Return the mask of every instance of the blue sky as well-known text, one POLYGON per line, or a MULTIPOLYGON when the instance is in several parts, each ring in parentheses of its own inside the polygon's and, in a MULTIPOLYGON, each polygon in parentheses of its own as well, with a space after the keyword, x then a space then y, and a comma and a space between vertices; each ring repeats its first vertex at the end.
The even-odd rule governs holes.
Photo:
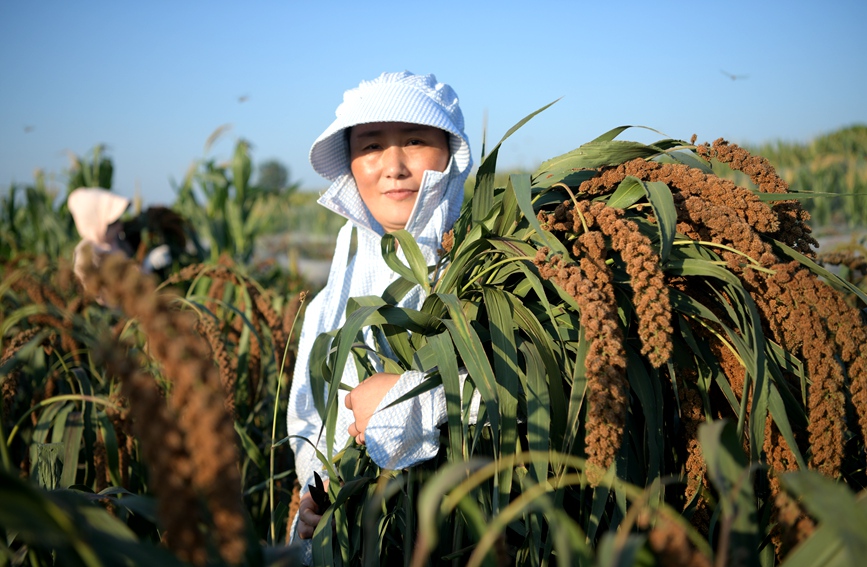
MULTIPOLYGON (((695 132, 701 142, 723 137, 735 142, 802 141, 856 123, 867 123, 867 1, 599 2, 469 2, 361 2, 93 1, 0 1, 0 192, 13 183, 31 183, 35 168, 42 168, 57 186, 64 183, 69 153, 84 154, 97 144, 105 144, 115 164, 114 190, 129 197, 139 190, 146 204, 170 204, 175 198, 170 180, 179 181, 195 159, 227 159, 239 137, 252 143, 254 160, 279 159, 306 189, 321 189, 326 184, 306 162, 310 144, 331 121, 344 90, 388 70, 432 73, 458 91, 477 164, 486 114, 489 148, 519 119, 557 98, 561 100, 518 131, 501 149, 500 164, 509 167, 532 167, 622 124, 645 125, 686 140, 695 132), (224 123, 232 125, 205 154, 205 140, 224 123), (722 71, 746 77, 731 80, 722 71)), ((659 137, 635 131, 624 136, 644 141, 659 137)))

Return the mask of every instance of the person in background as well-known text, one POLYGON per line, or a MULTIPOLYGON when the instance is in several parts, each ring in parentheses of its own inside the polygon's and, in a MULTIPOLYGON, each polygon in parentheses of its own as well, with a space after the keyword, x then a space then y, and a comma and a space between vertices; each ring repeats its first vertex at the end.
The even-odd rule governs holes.
POLYGON ((152 206, 134 217, 124 220, 123 216, 130 204, 130 200, 103 188, 82 187, 72 191, 67 198, 67 204, 78 232, 82 239, 75 248, 73 261, 75 274, 82 280, 83 268, 81 251, 86 245, 93 248, 93 261, 97 266, 102 257, 113 252, 122 252, 128 257, 137 259, 145 273, 154 273, 162 278, 166 277, 174 264, 183 260, 191 260, 196 255, 189 245, 186 233, 190 229, 182 217, 169 208, 161 206, 152 206))

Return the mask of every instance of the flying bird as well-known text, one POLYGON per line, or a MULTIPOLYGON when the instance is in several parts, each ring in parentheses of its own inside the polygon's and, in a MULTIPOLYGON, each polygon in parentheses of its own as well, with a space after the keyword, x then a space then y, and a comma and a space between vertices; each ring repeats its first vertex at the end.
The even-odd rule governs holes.
POLYGON ((29 133, 33 131, 34 130, 34 126, 28 125, 26 126, 24 126, 24 131, 25 133, 29 133))
POLYGON ((721 69, 720 70, 721 72, 732 80, 744 79, 749 77, 749 75, 742 75, 744 74, 739 75, 733 74, 721 69))
POLYGON ((243 95, 238 97, 238 101, 239 103, 243 103, 247 101, 249 98, 249 96, 247 95, 243 95))

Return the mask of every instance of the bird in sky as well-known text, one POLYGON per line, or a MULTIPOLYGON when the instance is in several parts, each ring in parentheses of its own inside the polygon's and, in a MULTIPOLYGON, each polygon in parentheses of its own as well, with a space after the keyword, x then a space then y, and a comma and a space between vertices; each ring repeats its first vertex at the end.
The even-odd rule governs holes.
POLYGON ((744 79, 749 77, 749 75, 739 74, 733 74, 721 69, 720 70, 721 72, 732 80, 744 79))

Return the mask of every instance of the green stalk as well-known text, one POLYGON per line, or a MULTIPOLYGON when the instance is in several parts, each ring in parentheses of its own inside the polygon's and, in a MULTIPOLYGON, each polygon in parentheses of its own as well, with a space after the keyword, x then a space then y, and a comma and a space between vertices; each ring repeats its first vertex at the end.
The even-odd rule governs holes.
POLYGON ((275 446, 274 441, 276 434, 277 415, 279 407, 279 402, 283 376, 283 371, 288 354, 289 344, 294 333, 294 329, 306 298, 306 292, 302 292, 299 297, 300 303, 288 335, 285 346, 277 381, 272 420, 269 474, 268 484, 269 488, 270 534, 272 545, 276 540, 276 529, 274 517, 275 505, 274 488, 275 446))
POLYGON ((11 472, 13 469, 10 454, 9 456, 8 444, 2 441, 5 437, 5 431, 3 427, 3 423, 5 418, 3 414, 2 404, 0 404, 0 459, 2 459, 2 468, 11 472))
MULTIPOLYGON (((686 240, 674 240, 671 245, 703 245, 703 246, 720 248, 738 255, 749 261, 752 265, 752 269, 768 274, 773 275, 777 272, 763 267, 761 263, 743 252, 725 245, 708 241, 686 240)), ((726 266, 726 262, 712 262, 718 265, 726 266)))

